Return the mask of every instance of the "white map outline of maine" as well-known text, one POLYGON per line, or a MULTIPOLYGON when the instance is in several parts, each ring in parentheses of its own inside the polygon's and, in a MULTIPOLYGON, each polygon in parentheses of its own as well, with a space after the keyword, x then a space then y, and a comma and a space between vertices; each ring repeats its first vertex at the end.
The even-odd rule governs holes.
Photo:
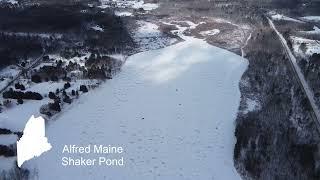
POLYGON ((37 118, 33 116, 31 116, 31 117, 26 124, 25 129, 24 127, 23 135, 17 143, 17 159, 18 167, 22 167, 20 166, 26 161, 31 159, 35 157, 38 157, 43 153, 50 150, 52 147, 50 143, 48 143, 48 139, 45 136, 45 121, 41 116, 37 118))

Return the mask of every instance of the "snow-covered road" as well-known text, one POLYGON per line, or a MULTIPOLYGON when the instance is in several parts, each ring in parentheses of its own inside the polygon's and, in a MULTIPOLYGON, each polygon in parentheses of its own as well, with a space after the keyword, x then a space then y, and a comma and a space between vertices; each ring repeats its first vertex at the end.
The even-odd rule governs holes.
MULTIPOLYGON (((129 179, 133 180, 168 179, 219 179, 224 180, 240 179, 233 165, 233 151, 235 142, 234 131, 234 124, 240 100, 239 81, 248 64, 247 60, 237 55, 222 49, 209 45, 205 41, 189 37, 186 41, 161 49, 140 53, 129 57, 120 74, 113 79, 107 82, 98 89, 90 92, 80 99, 80 104, 63 114, 55 121, 50 124, 47 130, 47 136, 52 146, 52 150, 33 160, 26 163, 25 167, 35 166, 38 170, 39 179, 89 179, 129 179), (65 144, 85 145, 96 144, 124 146, 125 167, 92 166, 88 167, 62 167, 61 158, 68 155, 61 153, 65 144)), ((83 158, 96 157, 97 155, 82 154, 83 158)), ((75 158, 81 155, 71 155, 75 158)))

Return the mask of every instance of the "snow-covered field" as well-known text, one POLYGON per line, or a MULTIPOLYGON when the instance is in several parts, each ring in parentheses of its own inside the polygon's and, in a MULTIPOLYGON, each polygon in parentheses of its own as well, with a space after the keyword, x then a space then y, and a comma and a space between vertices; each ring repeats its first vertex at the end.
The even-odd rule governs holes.
POLYGON ((316 25, 315 27, 314 25, 313 30, 309 31, 301 31, 301 32, 311 35, 315 35, 320 34, 320 30, 316 25))
POLYGON ((213 36, 221 32, 220 31, 219 29, 213 29, 211 30, 205 31, 201 31, 199 34, 203 36, 213 36))
POLYGON ((1 135, 0 138, 0 144, 3 145, 8 145, 15 144, 17 140, 17 136, 13 134, 10 134, 6 135, 1 135))
POLYGON ((308 56, 310 56, 314 53, 320 53, 320 42, 316 40, 308 39, 300 37, 291 36, 290 38, 291 38, 293 49, 295 54, 300 56, 304 56, 304 54, 308 56), (304 48, 306 48, 305 52, 302 52, 301 48, 301 44, 304 43, 306 47, 304 48))
MULTIPOLYGON (((76 179, 204 179, 240 179, 233 165, 233 151, 235 142, 234 131, 234 124, 240 100, 239 81, 249 62, 239 56, 225 50, 209 45, 205 41, 189 37, 184 37, 185 41, 162 49, 143 52, 129 57, 120 74, 104 84, 100 88, 81 97, 79 105, 61 115, 56 121, 50 123, 47 130, 47 136, 53 147, 52 150, 29 162, 25 166, 31 168, 37 167, 40 179, 68 179, 72 177, 76 179), (85 167, 65 167, 61 166, 62 151, 64 144, 86 145, 91 144, 99 144, 119 146, 124 146, 125 167, 107 167, 103 166, 85 167)), ((83 158, 98 157, 93 155, 82 154, 83 158)), ((80 157, 74 154, 73 158, 80 157)))
POLYGON ((16 66, 9 66, 5 68, 0 71, 0 78, 12 78, 18 75, 20 71, 16 66))
POLYGON ((132 16, 134 15, 130 12, 126 11, 115 11, 115 15, 117 16, 124 17, 128 16, 132 16))
POLYGON ((16 157, 6 157, 0 156, 0 170, 3 171, 7 171, 11 170, 14 164, 17 159, 16 157))
POLYGON ((142 9, 146 11, 150 11, 155 9, 158 8, 159 5, 155 3, 146 3, 142 0, 101 0, 102 5, 99 7, 103 8, 112 7, 125 8, 142 9))
POLYGON ((0 2, 4 2, 14 4, 18 4, 18 1, 14 0, 0 0, 0 2))
POLYGON ((66 63, 69 63, 70 62, 79 64, 81 66, 85 66, 85 59, 90 57, 91 53, 86 53, 86 54, 80 57, 75 57, 68 59, 64 58, 59 55, 53 54, 48 56, 52 59, 59 60, 60 60, 66 63))
POLYGON ((299 23, 303 23, 303 21, 289 17, 281 14, 277 14, 276 12, 270 12, 269 14, 273 20, 279 20, 290 21, 299 23))
POLYGON ((33 115, 37 116, 41 115, 39 111, 40 107, 45 104, 49 102, 49 99, 44 98, 46 99, 44 99, 40 101, 35 100, 31 100, 25 101, 23 105, 16 105, 15 101, 13 101, 12 106, 12 107, 6 109, 4 112, 0 113, 0 127, 3 128, 9 129, 13 131, 21 131, 23 130, 25 125, 29 118, 33 115))
MULTIPOLYGON (((64 82, 43 82, 38 84, 36 83, 24 83, 27 91, 31 91, 40 93, 44 98, 41 100, 25 100, 22 105, 17 105, 16 100, 12 100, 10 107, 5 108, 1 114, 0 112, 0 127, 3 128, 9 129, 13 131, 23 131, 25 125, 29 118, 33 115, 40 116, 40 106, 47 104, 52 101, 47 96, 49 92, 54 92, 58 89, 62 89, 64 85, 64 82)), ((96 80, 90 80, 82 79, 84 80, 71 81, 70 83, 71 87, 65 91, 69 93, 73 90, 78 90, 81 85, 85 85, 88 87, 96 85, 100 81, 96 80)), ((0 140, 1 142, 1 137, 0 140)))

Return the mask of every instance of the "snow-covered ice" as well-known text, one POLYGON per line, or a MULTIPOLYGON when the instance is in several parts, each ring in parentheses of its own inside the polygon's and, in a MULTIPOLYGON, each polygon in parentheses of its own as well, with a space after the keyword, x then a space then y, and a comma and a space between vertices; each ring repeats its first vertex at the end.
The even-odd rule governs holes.
MULTIPOLYGON (((36 159, 30 166, 34 166, 39 170, 38 174, 40 179, 68 179, 72 177, 76 179, 102 179, 106 178, 119 179, 226 179, 240 179, 233 165, 233 151, 235 142, 234 131, 234 124, 240 100, 239 81, 248 64, 246 60, 237 55, 222 49, 209 45, 205 41, 185 36, 185 41, 162 49, 147 51, 129 57, 120 74, 104 84, 99 89, 92 91, 81 97, 77 106, 63 114, 48 127, 47 134, 53 147, 51 151, 36 159), (107 167, 103 166, 85 167, 65 167, 61 165, 62 149, 65 144, 74 144, 79 145, 98 144, 124 146, 125 167, 107 167)), ((95 155, 82 155, 88 158, 95 155)), ((73 158, 80 158, 78 154, 73 158)))
POLYGON ((127 57, 126 55, 120 54, 110 54, 112 55, 107 55, 112 58, 113 58, 122 62, 126 62, 125 61, 127 57))

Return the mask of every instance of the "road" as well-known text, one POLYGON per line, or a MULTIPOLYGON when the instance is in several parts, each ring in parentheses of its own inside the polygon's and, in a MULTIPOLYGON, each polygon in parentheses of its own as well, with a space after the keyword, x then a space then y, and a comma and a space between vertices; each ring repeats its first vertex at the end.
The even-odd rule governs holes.
POLYGON ((270 26, 277 34, 281 42, 290 61, 290 63, 295 73, 296 77, 300 83, 301 86, 307 97, 309 101, 315 116, 315 119, 314 119, 317 126, 319 133, 320 131, 320 112, 318 107, 314 99, 314 94, 310 87, 309 86, 300 68, 297 63, 297 61, 295 57, 292 53, 290 49, 287 44, 286 40, 285 39, 282 35, 276 28, 274 24, 271 19, 267 17, 270 26))
POLYGON ((250 33, 248 37, 245 42, 245 43, 241 48, 241 55, 244 59, 245 55, 244 48, 246 47, 248 43, 252 36, 252 33, 250 33))
POLYGON ((39 64, 43 58, 44 54, 43 54, 40 56, 35 60, 27 67, 26 68, 22 68, 21 70, 16 77, 15 77, 4 87, 0 90, 0 93, 2 93, 9 87, 22 75, 27 72, 31 69, 37 66, 38 64, 39 66, 39 64))

